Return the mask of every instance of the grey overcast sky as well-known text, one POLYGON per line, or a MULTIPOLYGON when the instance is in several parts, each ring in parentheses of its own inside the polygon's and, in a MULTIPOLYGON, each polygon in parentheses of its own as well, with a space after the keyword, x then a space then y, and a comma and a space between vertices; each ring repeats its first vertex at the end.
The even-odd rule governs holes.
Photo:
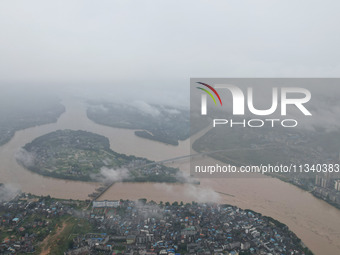
POLYGON ((65 0, 52 1, 40 0, 2 0, 0 6, 0 85, 17 84, 27 85, 34 84, 53 87, 60 84, 70 88, 84 86, 84 90, 92 88, 110 88, 117 91, 121 85, 129 90, 177 91, 183 87, 188 93, 189 77, 339 77, 340 71, 340 35, 339 31, 340 17, 339 12, 340 0, 242 0, 205 1, 199 0, 151 0, 120 0, 81 1, 65 0))

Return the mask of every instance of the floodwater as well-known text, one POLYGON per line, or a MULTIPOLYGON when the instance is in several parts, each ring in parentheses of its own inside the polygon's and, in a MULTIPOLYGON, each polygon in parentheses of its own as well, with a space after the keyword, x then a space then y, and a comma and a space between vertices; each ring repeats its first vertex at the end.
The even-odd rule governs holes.
MULTIPOLYGON (((140 198, 157 201, 181 201, 185 202, 198 201, 204 202, 209 201, 232 204, 244 209, 248 208, 274 218, 286 224, 315 254, 324 255, 335 255, 340 254, 340 210, 337 209, 290 184, 271 178, 246 178, 212 179, 206 178, 200 180, 200 185, 180 184, 132 183, 116 183, 100 199, 128 199, 132 200, 140 198)), ((80 102, 68 100, 64 102, 67 111, 59 118, 57 123, 49 124, 26 129, 17 132, 10 142, 0 147, 0 182, 9 183, 19 188, 23 191, 38 195, 49 195, 53 197, 70 199, 87 199, 89 194, 95 191, 99 184, 63 180, 45 177, 31 172, 20 166, 15 159, 16 152, 27 143, 44 134, 60 129, 84 130, 100 134, 109 138, 111 147, 114 151, 146 158, 157 161, 190 154, 190 140, 180 142, 179 146, 173 146, 137 137, 132 130, 114 128, 98 125, 87 119, 84 105, 80 102)), ((187 172, 190 166, 187 158, 169 165, 178 167, 183 171, 187 172)))

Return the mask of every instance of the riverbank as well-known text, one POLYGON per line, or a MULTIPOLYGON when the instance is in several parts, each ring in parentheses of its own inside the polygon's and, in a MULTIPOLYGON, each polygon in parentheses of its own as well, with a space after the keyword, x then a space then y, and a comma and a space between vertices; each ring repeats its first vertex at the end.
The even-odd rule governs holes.
MULTIPOLYGON (((292 185, 273 178, 229 178, 224 179, 200 179, 201 182, 199 186, 187 184, 130 183, 116 183, 100 198, 104 200, 125 199, 135 200, 141 197, 156 201, 210 201, 235 205, 243 209, 250 209, 271 217, 285 224, 316 254, 340 254, 340 213, 337 209, 292 185), (221 192, 230 195, 224 195, 216 192, 221 192)), ((0 148, 0 182, 9 183, 28 193, 67 199, 80 199, 84 200, 100 186, 98 183, 87 183, 72 181, 67 181, 40 176, 29 171, 18 165, 15 159, 16 152, 27 143, 44 134, 60 129, 84 130, 106 136, 110 141, 110 148, 116 152, 148 158, 154 161, 160 161, 166 158, 173 158, 190 154, 190 140, 181 141, 178 146, 167 145, 135 136, 133 130, 119 129, 98 125, 87 119, 85 105, 78 101, 70 100, 64 102, 67 111, 58 119, 57 123, 45 125, 18 131, 10 142, 0 148)), ((189 172, 189 162, 184 160, 171 164, 172 167, 179 167, 182 172, 189 172)))

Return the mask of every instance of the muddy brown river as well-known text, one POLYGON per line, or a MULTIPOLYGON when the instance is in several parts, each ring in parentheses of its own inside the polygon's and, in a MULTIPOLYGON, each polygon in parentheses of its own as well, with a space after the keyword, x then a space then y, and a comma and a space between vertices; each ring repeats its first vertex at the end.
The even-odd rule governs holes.
MULTIPOLYGON (((273 178, 231 178, 229 179, 201 179, 201 185, 179 184, 132 183, 118 183, 112 186, 100 199, 132 199, 145 198, 156 201, 179 201, 190 202, 194 200, 203 202, 213 201, 235 205, 244 209, 248 208, 274 218, 288 225, 316 255, 340 255, 340 211, 321 200, 314 197, 310 194, 292 185, 273 178)), ((42 176, 31 172, 18 165, 15 159, 16 152, 27 143, 44 134, 60 129, 84 130, 100 134, 109 138, 111 147, 116 152, 144 157, 157 161, 190 154, 190 140, 180 142, 179 146, 173 146, 137 137, 132 130, 113 128, 99 125, 94 123, 86 117, 86 107, 80 102, 67 100, 63 102, 66 107, 66 111, 59 119, 57 123, 49 124, 26 129, 17 132, 10 142, 0 147, 0 183, 10 183, 23 191, 38 195, 50 195, 58 198, 85 199, 100 185, 96 183, 88 183, 73 181, 66 181, 42 176)), ((177 167, 184 171, 188 171, 189 167, 188 158, 170 164, 177 167)))

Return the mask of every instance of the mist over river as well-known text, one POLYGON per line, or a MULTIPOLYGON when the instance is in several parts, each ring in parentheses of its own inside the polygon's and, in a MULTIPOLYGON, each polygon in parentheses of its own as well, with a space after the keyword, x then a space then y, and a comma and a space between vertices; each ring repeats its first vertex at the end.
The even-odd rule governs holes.
MULTIPOLYGON (((321 200, 317 199, 307 192, 292 185, 273 178, 231 178, 229 179, 200 179, 201 185, 179 184, 133 183, 118 183, 112 186, 100 199, 132 199, 145 198, 156 201, 179 201, 190 202, 194 200, 203 202, 210 201, 235 205, 244 209, 248 208, 274 218, 288 225, 316 255, 335 255, 340 254, 340 211, 321 200)), ((0 147, 0 182, 10 184, 26 192, 38 195, 49 195, 53 197, 69 199, 88 199, 88 194, 92 193, 101 184, 62 180, 42 176, 28 171, 16 162, 15 155, 25 144, 42 135, 60 129, 85 130, 109 137, 111 149, 117 152, 146 158, 157 161, 190 154, 190 140, 181 141, 178 146, 167 145, 162 143, 141 138, 134 135, 134 130, 120 129, 98 125, 88 119, 86 115, 86 105, 80 101, 64 100, 66 111, 56 123, 39 126, 18 131, 8 143, 0 147)), ((189 160, 181 160, 171 164, 187 172, 189 168, 189 160)))

